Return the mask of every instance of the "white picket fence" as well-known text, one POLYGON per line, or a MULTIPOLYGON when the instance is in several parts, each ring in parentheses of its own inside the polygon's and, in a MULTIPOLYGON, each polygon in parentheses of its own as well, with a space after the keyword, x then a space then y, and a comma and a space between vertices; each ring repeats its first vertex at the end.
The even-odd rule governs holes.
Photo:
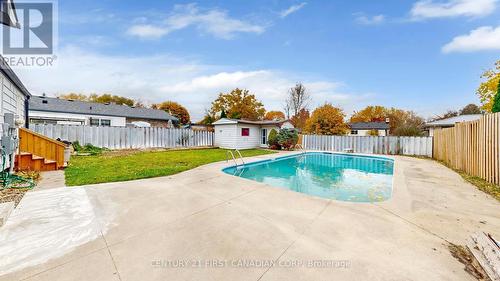
POLYGON ((213 146, 213 132, 203 131, 194 131, 190 129, 145 128, 111 127, 83 126, 71 125, 31 124, 29 129, 53 139, 59 139, 72 142, 77 141, 82 145, 91 144, 95 146, 113 149, 129 149, 152 148, 198 147, 204 147, 213 146))
POLYGON ((411 155, 432 157, 433 141, 433 137, 406 137, 388 136, 384 137, 370 136, 334 136, 312 135, 303 135, 302 144, 306 150, 316 150, 341 152, 352 149, 355 153, 378 154, 411 155))

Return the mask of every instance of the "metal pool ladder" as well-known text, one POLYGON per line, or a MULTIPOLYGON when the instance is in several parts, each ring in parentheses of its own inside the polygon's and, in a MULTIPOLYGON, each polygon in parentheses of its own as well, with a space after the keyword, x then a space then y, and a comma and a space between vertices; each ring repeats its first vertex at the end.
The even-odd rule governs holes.
MULTIPOLYGON (((231 156, 237 168, 239 165, 237 162, 234 153, 230 150, 226 150, 226 162, 230 161, 229 160, 229 156, 231 156)), ((241 165, 245 165, 245 163, 241 154, 239 150, 237 149, 235 149, 234 152, 236 152, 241 160, 242 164, 241 165)))
POLYGON ((296 143, 295 148, 301 149, 300 150, 302 153, 303 154, 307 153, 306 152, 306 151, 302 145, 303 144, 297 144, 296 143))

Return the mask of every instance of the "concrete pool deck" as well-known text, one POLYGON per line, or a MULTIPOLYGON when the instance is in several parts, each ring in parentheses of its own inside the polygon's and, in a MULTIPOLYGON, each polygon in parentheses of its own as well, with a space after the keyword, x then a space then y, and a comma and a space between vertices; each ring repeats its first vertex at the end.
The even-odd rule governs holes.
MULTIPOLYGON (((230 164, 223 162, 210 164, 172 176, 133 181, 37 191, 28 193, 0 233, 0 280, 474 280, 448 252, 448 243, 464 244, 469 235, 478 231, 486 231, 500 238, 500 203, 464 181, 459 175, 434 161, 405 157, 395 157, 394 193, 390 200, 379 203, 349 203, 314 197, 225 174, 220 170, 230 164), (30 231, 35 231, 39 235, 34 238, 30 231)), ((248 158, 246 162, 278 157, 274 154, 248 158)))

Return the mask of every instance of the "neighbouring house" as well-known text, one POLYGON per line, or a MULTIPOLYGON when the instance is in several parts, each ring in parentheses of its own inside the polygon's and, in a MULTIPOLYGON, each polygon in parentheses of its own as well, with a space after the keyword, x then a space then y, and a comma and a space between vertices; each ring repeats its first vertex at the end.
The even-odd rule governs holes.
MULTIPOLYGON (((23 125, 27 125, 27 116, 28 100, 30 99, 31 95, 18 77, 11 68, 7 65, 2 63, 0 69, 1 88, 0 111, 0 123, 3 123, 4 113, 13 113, 16 119, 20 121, 23 125)), ((4 59, 0 55, 0 59, 4 59)))
POLYGON ((388 121, 384 122, 359 122, 349 123, 350 133, 349 131, 348 135, 353 136, 367 136, 372 135, 383 136, 387 136, 389 132, 390 126, 388 121))
POLYGON ((478 120, 484 115, 480 114, 472 114, 468 115, 461 115, 444 119, 439 120, 425 123, 425 128, 428 132, 429 137, 434 135, 434 130, 438 129, 454 127, 456 123, 472 121, 478 120))
POLYGON ((111 103, 106 104, 73 100, 68 100, 43 96, 33 96, 29 101, 29 120, 30 124, 64 124, 79 125, 102 126, 111 126, 122 127, 134 125, 144 127, 148 124, 152 127, 169 127, 169 122, 178 124, 178 119, 174 117, 162 110, 133 107, 111 103))
POLYGON ((195 131, 209 131, 213 132, 214 128, 214 126, 213 125, 199 124, 195 123, 191 123, 184 126, 182 127, 186 129, 191 129, 195 131))
POLYGON ((218 147, 229 149, 239 149, 264 148, 268 147, 268 136, 272 129, 278 131, 281 129, 294 129, 294 127, 289 120, 277 121, 253 121, 223 118, 213 123, 214 129, 214 145, 218 147))

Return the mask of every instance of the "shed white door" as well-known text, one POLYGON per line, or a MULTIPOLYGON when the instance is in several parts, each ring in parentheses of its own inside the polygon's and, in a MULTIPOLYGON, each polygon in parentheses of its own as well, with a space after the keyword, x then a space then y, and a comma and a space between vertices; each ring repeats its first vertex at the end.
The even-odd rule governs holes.
POLYGON ((261 145, 265 146, 266 144, 267 146, 267 139, 268 133, 267 135, 267 130, 266 128, 262 128, 261 131, 261 145))

